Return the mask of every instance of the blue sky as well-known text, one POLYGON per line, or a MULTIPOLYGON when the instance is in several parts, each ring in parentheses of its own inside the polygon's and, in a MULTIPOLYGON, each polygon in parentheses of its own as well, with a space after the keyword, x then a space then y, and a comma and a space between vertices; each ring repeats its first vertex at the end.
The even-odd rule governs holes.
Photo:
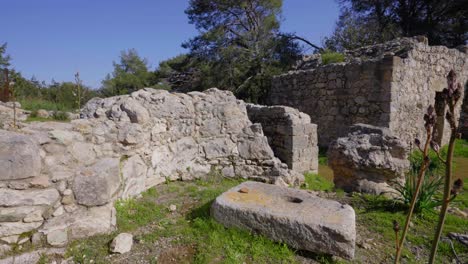
MULTIPOLYGON (((16 0, 0 0, 0 5, 2 16, 0 28, 0 43, 8 42, 7 52, 11 55, 13 67, 29 78, 34 75, 37 79, 49 82, 53 79, 57 81, 73 81, 75 71, 79 71, 84 83, 97 89, 105 75, 113 70, 112 61, 117 61, 121 50, 135 48, 141 56, 147 58, 153 70, 160 61, 175 56, 184 52, 180 45, 184 41, 198 34, 193 25, 189 24, 184 11, 188 5, 188 0, 16 0)), ((338 7, 335 0, 284 0, 282 30, 286 32, 294 32, 317 44, 333 30, 338 14, 338 7)))

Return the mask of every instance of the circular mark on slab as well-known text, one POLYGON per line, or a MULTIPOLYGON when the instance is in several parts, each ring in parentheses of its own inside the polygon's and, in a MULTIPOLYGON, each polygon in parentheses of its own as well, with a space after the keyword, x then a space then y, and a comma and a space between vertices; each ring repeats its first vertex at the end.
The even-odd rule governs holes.
POLYGON ((303 201, 302 199, 295 197, 288 196, 287 198, 286 196, 286 200, 287 202, 296 203, 302 203, 303 201))

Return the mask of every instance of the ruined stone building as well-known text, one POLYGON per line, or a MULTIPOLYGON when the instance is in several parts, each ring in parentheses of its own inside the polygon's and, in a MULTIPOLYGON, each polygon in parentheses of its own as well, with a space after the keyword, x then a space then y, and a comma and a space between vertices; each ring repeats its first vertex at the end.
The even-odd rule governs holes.
MULTIPOLYGON (((424 133, 422 118, 428 106, 433 103, 439 116, 438 128, 449 128, 442 115, 444 111, 440 96, 440 92, 447 87, 446 77, 450 70, 456 70, 458 79, 465 87, 468 79, 468 56, 466 46, 453 50, 443 46, 429 46, 425 37, 396 39, 392 41, 347 52, 345 62, 321 65, 320 58, 314 57, 307 63, 303 63, 297 70, 275 77, 267 100, 269 104, 291 106, 310 115, 311 122, 318 125, 319 144, 326 147, 330 141, 346 134, 349 126, 356 123, 364 123, 388 128, 397 136, 409 142, 415 137, 423 137, 424 133)), ((438 142, 447 142, 449 129, 444 129, 444 133, 438 133, 438 142)), ((462 124, 468 125, 465 121, 467 114, 462 112, 462 124)), ((462 108, 460 102, 457 107, 462 108)))

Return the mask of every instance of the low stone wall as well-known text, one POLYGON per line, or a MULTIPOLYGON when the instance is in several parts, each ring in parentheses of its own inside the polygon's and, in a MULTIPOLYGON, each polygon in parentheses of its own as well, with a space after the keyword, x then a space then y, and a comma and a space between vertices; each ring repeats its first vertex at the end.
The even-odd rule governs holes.
POLYGON ((14 245, 31 241, 35 243, 45 239, 51 246, 65 246, 69 240, 109 232, 114 229, 116 222, 114 204, 116 199, 133 197, 153 186, 169 180, 189 180, 203 177, 214 170, 222 172, 227 177, 243 177, 283 185, 298 185, 304 180, 302 175, 288 169, 288 166, 275 157, 259 124, 253 124, 248 118, 245 103, 235 98, 232 93, 215 89, 187 94, 180 94, 147 88, 131 94, 103 99, 92 99, 82 110, 82 119, 74 120, 69 123, 49 122, 22 123, 19 130, 0 130, 0 253, 9 250, 14 245))
POLYGON ((276 157, 280 158, 280 160, 287 164, 289 168, 298 172, 318 172, 318 164, 317 125, 311 123, 310 118, 307 114, 300 112, 296 109, 290 107, 280 106, 266 106, 247 104, 247 110, 249 118, 252 122, 261 124, 265 135, 266 135, 276 157))

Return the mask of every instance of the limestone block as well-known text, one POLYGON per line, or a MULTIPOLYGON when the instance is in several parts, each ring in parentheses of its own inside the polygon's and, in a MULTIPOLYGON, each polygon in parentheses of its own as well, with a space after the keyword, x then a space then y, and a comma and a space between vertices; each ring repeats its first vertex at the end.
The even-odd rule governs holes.
POLYGON ((146 190, 146 184, 145 186, 147 171, 147 167, 144 161, 137 154, 127 159, 122 162, 122 172, 121 170, 123 181, 123 192, 121 195, 121 197, 126 199, 131 197, 136 196, 146 190))
POLYGON ((19 206, 50 206, 57 202, 60 196, 57 190, 53 188, 48 189, 40 189, 22 190, 0 189, 0 206, 10 207, 19 206))
POLYGON ((39 176, 42 167, 39 147, 30 137, 19 133, 0 130, 0 165, 1 171, 0 176, 0 180, 14 180, 32 177, 39 176))
POLYGON ((219 222, 228 227, 235 227, 262 234, 275 241, 283 242, 294 248, 309 251, 334 255, 349 259, 354 257, 356 233, 355 228, 355 214, 353 209, 348 205, 341 204, 335 201, 320 198, 305 191, 256 182, 245 182, 218 196, 211 207, 211 214, 219 222))
POLYGON ((119 188, 120 186, 120 178, 119 159, 115 158, 105 158, 98 161, 97 163, 90 167, 82 167, 75 177, 73 183, 73 190, 77 203, 86 206, 96 206, 103 205, 109 202, 119 188))
POLYGON ((19 235, 23 233, 31 231, 41 226, 43 222, 33 222, 29 223, 17 222, 1 222, 0 225, 0 237, 10 236, 15 235, 19 235))

